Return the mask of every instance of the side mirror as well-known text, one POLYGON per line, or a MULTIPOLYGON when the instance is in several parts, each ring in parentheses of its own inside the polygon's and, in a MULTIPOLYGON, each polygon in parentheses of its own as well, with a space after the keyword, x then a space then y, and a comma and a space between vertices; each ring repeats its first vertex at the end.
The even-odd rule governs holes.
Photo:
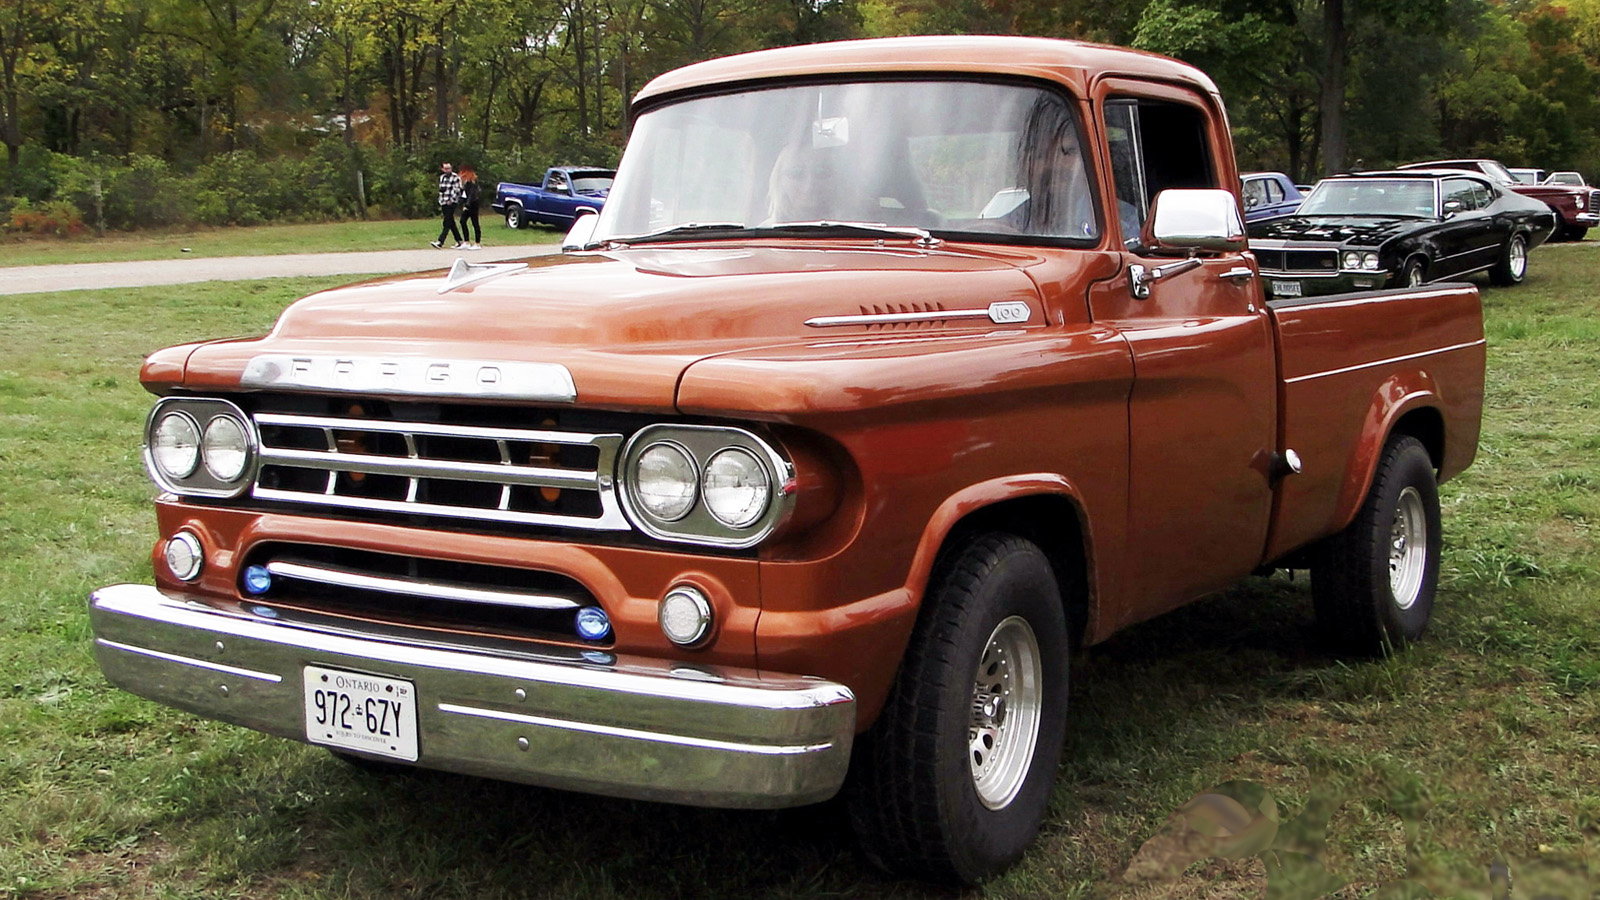
POLYGON ((1452 216, 1462 211, 1464 207, 1460 201, 1454 200, 1447 200, 1444 204, 1443 208, 1445 217, 1452 216))
POLYGON ((562 242, 561 247, 563 252, 586 249, 592 244, 599 217, 595 213, 586 211, 580 214, 575 220, 562 242))
POLYGON ((1188 254, 1204 251, 1229 252, 1243 250, 1246 244, 1246 233, 1239 211, 1239 202, 1232 192, 1220 189, 1170 189, 1159 192, 1154 201, 1142 237, 1144 245, 1152 251, 1188 254))

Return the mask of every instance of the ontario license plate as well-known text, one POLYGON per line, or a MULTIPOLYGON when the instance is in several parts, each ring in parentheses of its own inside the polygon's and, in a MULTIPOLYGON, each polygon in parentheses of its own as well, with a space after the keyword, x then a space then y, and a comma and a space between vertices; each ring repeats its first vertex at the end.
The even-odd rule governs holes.
POLYGON ((1297 297, 1302 296, 1302 285, 1299 281, 1271 280, 1269 284, 1274 297, 1297 297))
POLYGON ((409 761, 418 760, 417 720, 414 685, 409 681, 307 665, 304 669, 305 726, 307 738, 312 743, 409 761))

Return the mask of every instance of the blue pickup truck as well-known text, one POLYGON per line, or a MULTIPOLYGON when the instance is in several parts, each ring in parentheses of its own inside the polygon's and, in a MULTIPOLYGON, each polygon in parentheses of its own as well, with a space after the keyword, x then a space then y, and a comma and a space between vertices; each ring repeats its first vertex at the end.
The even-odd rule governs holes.
POLYGON ((504 216, 507 226, 516 229, 531 223, 548 225, 563 229, 570 227, 579 214, 588 211, 599 213, 615 177, 615 170, 589 167, 561 166, 548 169, 540 186, 500 181, 491 208, 504 216))

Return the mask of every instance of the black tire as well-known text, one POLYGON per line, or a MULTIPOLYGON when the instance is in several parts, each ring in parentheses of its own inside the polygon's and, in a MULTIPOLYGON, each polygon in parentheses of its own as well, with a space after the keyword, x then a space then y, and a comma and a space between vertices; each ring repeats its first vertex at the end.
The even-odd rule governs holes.
POLYGON ((508 228, 515 230, 524 227, 526 220, 522 206, 515 204, 508 204, 505 209, 505 222, 508 228))
POLYGON ((872 729, 858 742, 848 795, 852 826, 869 859, 890 872, 929 880, 973 884, 1014 864, 1038 832, 1054 782, 1065 732, 1069 641, 1061 594, 1049 560, 1037 546, 1014 535, 993 533, 971 536, 942 558, 885 707, 872 729), (985 683, 1012 687, 1005 693, 984 692, 985 683), (1025 636, 1033 637, 1031 661, 1025 636))
POLYGON ((1344 530, 1320 543, 1312 554, 1312 592, 1318 625, 1336 651, 1361 656, 1382 656, 1422 638, 1430 619, 1438 580, 1442 525, 1433 461, 1419 440, 1403 435, 1391 438, 1384 448, 1371 487, 1354 520, 1344 530))
POLYGON ((1499 258, 1489 272, 1491 282, 1498 286, 1512 286, 1521 283, 1525 278, 1527 267, 1527 240, 1523 234, 1513 234, 1502 248, 1499 258))
POLYGON ((1575 242, 1581 242, 1586 236, 1588 231, 1588 227, 1574 226, 1569 226, 1566 230, 1566 235, 1565 239, 1575 242))
POLYGON ((1419 257, 1413 257, 1406 262, 1398 278, 1398 287, 1419 287, 1425 283, 1425 261, 1419 257))

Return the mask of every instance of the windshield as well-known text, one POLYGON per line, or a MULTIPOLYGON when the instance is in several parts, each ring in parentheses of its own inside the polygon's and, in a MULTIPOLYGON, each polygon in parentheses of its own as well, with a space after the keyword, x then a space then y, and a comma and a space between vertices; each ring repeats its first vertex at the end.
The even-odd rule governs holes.
POLYGON ((717 224, 739 229, 774 228, 796 223, 841 222, 912 226, 934 232, 1089 239, 1099 236, 1099 227, 1077 124, 1064 96, 1037 87, 962 81, 916 81, 801 85, 696 98, 651 110, 639 118, 596 232, 599 240, 624 239, 679 229, 678 235, 726 236, 729 228, 690 230, 683 226, 717 224))
POLYGON ((578 193, 597 193, 609 190, 614 180, 610 174, 574 174, 572 181, 572 189, 578 193))
POLYGON ((1509 171, 1516 181, 1525 184, 1535 184, 1539 183, 1539 174, 1538 170, 1528 169, 1510 169, 1509 171))
POLYGON ((1545 183, 1550 184, 1578 186, 1586 186, 1583 178, 1578 172, 1557 172, 1549 177, 1545 183))
POLYGON ((1299 209, 1298 216, 1390 216, 1437 217, 1435 183, 1430 180, 1409 179, 1403 180, 1352 179, 1350 180, 1323 180, 1299 209))

